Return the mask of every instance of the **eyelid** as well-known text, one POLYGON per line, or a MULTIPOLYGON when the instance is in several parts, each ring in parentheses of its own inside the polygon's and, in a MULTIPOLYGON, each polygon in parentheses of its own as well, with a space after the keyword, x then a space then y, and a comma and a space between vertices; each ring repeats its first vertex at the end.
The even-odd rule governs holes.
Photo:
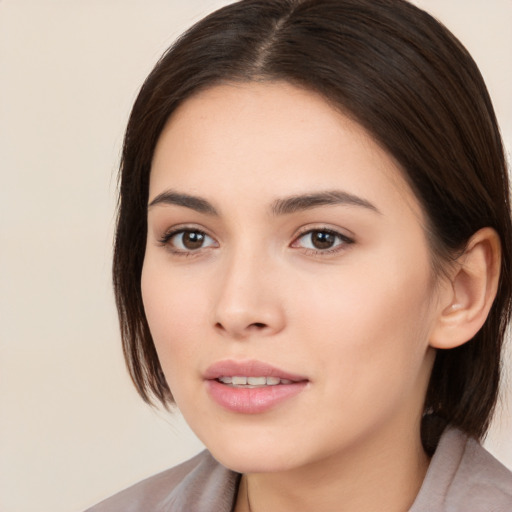
POLYGON ((161 229, 157 226, 155 233, 156 238, 161 239, 167 238, 177 233, 185 231, 195 231, 203 233, 211 237, 211 238, 215 238, 208 229, 199 224, 193 223, 181 223, 173 225, 164 227, 161 229))
POLYGON ((314 223, 305 225, 297 229, 293 237, 294 240, 308 233, 315 231, 323 231, 331 233, 339 236, 348 242, 350 241, 351 243, 355 242, 355 234, 350 231, 350 230, 336 226, 333 226, 327 223, 314 223))

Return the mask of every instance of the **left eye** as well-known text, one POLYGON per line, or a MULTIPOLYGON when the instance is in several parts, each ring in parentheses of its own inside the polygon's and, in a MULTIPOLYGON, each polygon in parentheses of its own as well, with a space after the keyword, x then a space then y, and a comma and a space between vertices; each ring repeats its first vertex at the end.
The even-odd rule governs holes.
POLYGON ((212 238, 201 231, 191 230, 183 230, 173 234, 169 237, 168 242, 172 247, 180 251, 192 251, 215 245, 215 242, 212 238))
POLYGON ((293 244, 294 248, 298 246, 304 248, 319 251, 324 251, 333 249, 342 244, 351 242, 348 238, 336 232, 328 230, 311 230, 299 237, 293 244))

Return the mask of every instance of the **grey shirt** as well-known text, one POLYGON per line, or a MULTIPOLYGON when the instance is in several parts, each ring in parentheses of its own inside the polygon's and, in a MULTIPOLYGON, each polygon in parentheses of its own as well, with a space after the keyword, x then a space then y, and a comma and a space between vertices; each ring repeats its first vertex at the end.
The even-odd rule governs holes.
MULTIPOLYGON (((474 440, 455 429, 449 429, 442 436, 432 459, 423 484, 409 512, 512 512, 512 473, 499 462, 474 440)), ((204 451, 185 463, 151 477, 121 492, 93 507, 85 512, 231 512, 236 497, 240 476, 219 464, 208 452, 204 451)))

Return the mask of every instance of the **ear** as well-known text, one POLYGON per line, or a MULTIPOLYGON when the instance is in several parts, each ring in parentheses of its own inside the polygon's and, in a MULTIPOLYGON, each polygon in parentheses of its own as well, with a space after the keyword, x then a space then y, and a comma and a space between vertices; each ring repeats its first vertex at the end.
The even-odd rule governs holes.
POLYGON ((430 338, 430 346, 441 349, 447 349, 459 346, 472 339, 484 324, 496 295, 499 281, 501 261, 501 245, 499 237, 494 229, 486 227, 479 230, 470 238, 464 252, 457 260, 455 268, 450 277, 448 285, 441 293, 438 318, 430 338))

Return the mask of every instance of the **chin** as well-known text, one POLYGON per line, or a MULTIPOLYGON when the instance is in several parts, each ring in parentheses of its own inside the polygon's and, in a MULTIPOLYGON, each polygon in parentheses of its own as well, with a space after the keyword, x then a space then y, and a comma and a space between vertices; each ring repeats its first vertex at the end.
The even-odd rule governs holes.
POLYGON ((266 436, 266 441, 258 442, 250 437, 244 436, 231 436, 230 439, 218 442, 203 441, 215 459, 227 468, 239 473, 269 473, 286 471, 291 469, 299 463, 293 456, 297 456, 298 449, 285 446, 278 440, 269 436, 266 436), (270 443, 269 438, 273 440, 270 443))
POLYGON ((265 453, 255 453, 251 451, 244 453, 231 453, 226 450, 222 450, 217 453, 211 452, 216 460, 229 469, 236 472, 244 474, 265 473, 275 473, 284 472, 293 469, 294 465, 291 462, 289 457, 282 457, 278 455, 272 455, 265 453))

